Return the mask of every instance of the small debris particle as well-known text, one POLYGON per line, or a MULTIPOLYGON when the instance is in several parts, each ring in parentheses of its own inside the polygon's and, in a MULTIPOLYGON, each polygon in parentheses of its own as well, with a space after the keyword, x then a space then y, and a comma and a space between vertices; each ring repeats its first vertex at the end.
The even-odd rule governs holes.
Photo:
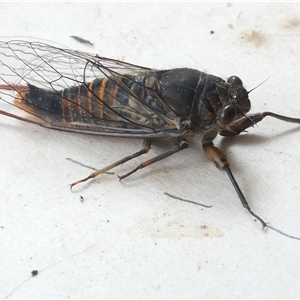
POLYGON ((88 44, 92 46, 93 46, 93 42, 92 44, 90 41, 77 36, 69 36, 75 39, 77 41, 84 44, 88 44))

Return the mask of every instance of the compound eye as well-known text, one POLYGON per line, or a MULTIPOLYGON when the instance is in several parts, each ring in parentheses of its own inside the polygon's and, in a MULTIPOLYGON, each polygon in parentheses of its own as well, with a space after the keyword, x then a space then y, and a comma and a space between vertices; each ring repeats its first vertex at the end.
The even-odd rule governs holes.
POLYGON ((230 84, 236 85, 243 86, 243 82, 242 81, 239 77, 235 76, 231 76, 227 79, 227 83, 230 84))
POLYGON ((223 125, 228 125, 234 121, 236 117, 237 113, 236 107, 234 105, 230 104, 226 106, 221 110, 219 117, 219 122, 223 125))

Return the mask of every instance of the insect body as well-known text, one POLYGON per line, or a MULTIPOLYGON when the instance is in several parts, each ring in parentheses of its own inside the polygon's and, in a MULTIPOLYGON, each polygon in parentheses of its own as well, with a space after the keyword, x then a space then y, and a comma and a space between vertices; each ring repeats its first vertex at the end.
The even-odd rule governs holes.
POLYGON ((267 226, 265 222, 251 210, 232 173, 225 155, 220 149, 213 145, 213 141, 218 134, 225 136, 234 136, 268 116, 274 117, 289 122, 300 123, 300 119, 291 118, 269 112, 248 114, 251 106, 247 91, 238 77, 232 76, 226 81, 220 78, 197 70, 184 68, 167 70, 155 70, 95 55, 51 46, 43 43, 15 40, 7 42, 0 42, 0 94, 1 100, 28 113, 31 117, 21 115, 1 109, 0 114, 49 128, 74 132, 102 135, 140 138, 145 139, 141 150, 93 173, 84 179, 74 182, 71 187, 106 172, 111 169, 149 151, 152 138, 171 138, 175 144, 174 148, 141 164, 130 172, 119 178, 123 179, 136 171, 165 158, 188 147, 187 136, 201 135, 204 153, 215 164, 218 169, 226 171, 244 207, 262 223, 263 227, 267 226))

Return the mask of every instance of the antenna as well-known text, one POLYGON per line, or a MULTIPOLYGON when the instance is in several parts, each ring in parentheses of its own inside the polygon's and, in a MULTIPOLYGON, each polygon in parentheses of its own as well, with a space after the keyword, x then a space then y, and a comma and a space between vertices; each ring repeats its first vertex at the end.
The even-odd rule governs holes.
POLYGON ((270 76, 258 85, 250 90, 251 91, 247 91, 248 94, 260 86, 267 81, 270 77, 270 76))

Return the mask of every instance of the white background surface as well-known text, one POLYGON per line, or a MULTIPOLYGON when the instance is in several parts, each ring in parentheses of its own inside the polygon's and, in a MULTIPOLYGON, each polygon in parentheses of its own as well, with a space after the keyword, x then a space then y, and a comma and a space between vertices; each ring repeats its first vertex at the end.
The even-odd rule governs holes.
MULTIPOLYGON (((141 162, 166 150, 172 144, 155 142, 149 154, 114 170, 115 175, 105 175, 70 191, 68 184, 89 174, 90 170, 67 160, 69 158, 97 168, 102 167, 140 149, 141 140, 94 137, 48 130, 0 116, 1 137, 0 142, 1 167, 0 172, 0 297, 19 298, 89 298, 102 297, 199 298, 300 297, 300 274, 299 267, 300 241, 290 239, 270 230, 262 231, 260 225, 242 206, 225 173, 218 171, 203 155, 200 139, 191 139, 191 148, 139 172, 120 183, 116 174, 124 174, 141 162), (164 192, 214 206, 209 209, 178 201, 165 196, 164 192), (30 277, 33 269, 41 271, 37 277, 30 277)), ((1 36, 28 36, 46 39, 74 48, 154 68, 192 67, 226 78, 231 75, 241 76, 248 91, 269 77, 265 83, 250 94, 253 112, 268 110, 300 118, 300 55, 300 3, 256 3, 163 3, 112 3, 0 3, 1 36), (81 44, 72 39, 71 34, 93 41, 94 47, 81 44)), ((218 138, 216 142, 226 152, 234 173, 253 210, 272 225, 292 235, 300 236, 299 141, 300 130, 295 124, 288 124, 271 118, 265 120, 247 134, 231 139, 218 138)))

